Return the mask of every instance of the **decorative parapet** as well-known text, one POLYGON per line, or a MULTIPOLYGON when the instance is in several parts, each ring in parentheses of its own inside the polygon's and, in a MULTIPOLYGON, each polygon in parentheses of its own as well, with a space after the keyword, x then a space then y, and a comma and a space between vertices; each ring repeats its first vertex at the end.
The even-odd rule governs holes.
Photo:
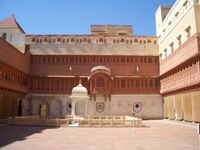
POLYGON ((157 45, 157 37, 149 36, 108 36, 90 35, 26 35, 26 44, 67 44, 130 44, 133 45, 131 44, 139 45, 137 44, 144 45, 157 45))

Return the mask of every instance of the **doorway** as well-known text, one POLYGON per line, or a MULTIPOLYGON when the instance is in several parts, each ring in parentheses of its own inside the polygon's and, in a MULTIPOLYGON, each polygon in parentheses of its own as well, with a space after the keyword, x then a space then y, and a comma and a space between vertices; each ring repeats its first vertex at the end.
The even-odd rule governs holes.
POLYGON ((18 116, 22 116, 23 104, 23 100, 21 98, 18 102, 18 116))

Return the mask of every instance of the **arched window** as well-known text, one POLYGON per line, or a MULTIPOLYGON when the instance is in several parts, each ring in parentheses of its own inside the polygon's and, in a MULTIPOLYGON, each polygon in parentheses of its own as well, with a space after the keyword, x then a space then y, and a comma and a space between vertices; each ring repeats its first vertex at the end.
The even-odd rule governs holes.
POLYGON ((47 42, 47 38, 46 39, 45 37, 44 42, 47 42))
POLYGON ((138 40, 136 39, 135 38, 134 43, 138 43, 138 40))
POLYGON ((100 37, 99 42, 103 42, 103 39, 101 38, 100 37))
POLYGON ((152 40, 148 39, 147 43, 151 43, 151 41, 152 40))
POLYGON ((33 37, 32 42, 35 42, 37 40, 34 38, 33 37))
POLYGON ((123 40, 122 38, 120 42, 125 42, 124 38, 123 40))
POLYGON ((7 35, 8 34, 4 33, 3 32, 2 37, 5 41, 7 39, 7 35))
POLYGON ((61 42, 61 39, 59 38, 58 37, 57 42, 61 42))
POLYGON ((87 42, 87 38, 84 38, 83 41, 84 42, 86 43, 87 42))
POLYGON ((75 42, 75 39, 73 38, 71 38, 71 42, 75 42))

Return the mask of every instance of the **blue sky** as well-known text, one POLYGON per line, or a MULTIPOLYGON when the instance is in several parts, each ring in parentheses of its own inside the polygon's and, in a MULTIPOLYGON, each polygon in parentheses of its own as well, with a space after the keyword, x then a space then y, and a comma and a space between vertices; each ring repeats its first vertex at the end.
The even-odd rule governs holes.
POLYGON ((160 4, 164 4, 169 5, 173 4, 176 0, 0 0, 0 21, 8 16, 14 15, 19 23, 27 34, 90 34, 90 24, 104 24, 127 25, 133 25, 135 35, 155 35, 155 12, 160 4))

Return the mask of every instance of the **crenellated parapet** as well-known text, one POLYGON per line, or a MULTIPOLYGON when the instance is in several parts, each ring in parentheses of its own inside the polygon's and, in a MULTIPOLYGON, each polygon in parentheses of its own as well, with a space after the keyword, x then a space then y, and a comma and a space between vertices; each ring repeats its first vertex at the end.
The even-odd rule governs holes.
POLYGON ((26 44, 30 44, 30 49, 31 53, 36 55, 45 54, 49 54, 54 55, 52 54, 73 55, 77 55, 81 54, 88 55, 154 55, 158 56, 158 52, 157 37, 141 36, 112 36, 92 35, 26 35, 26 44))
POLYGON ((26 44, 128 44, 126 45, 130 44, 139 45, 137 44, 144 45, 157 45, 157 37, 145 36, 110 36, 92 35, 26 35, 26 44))

